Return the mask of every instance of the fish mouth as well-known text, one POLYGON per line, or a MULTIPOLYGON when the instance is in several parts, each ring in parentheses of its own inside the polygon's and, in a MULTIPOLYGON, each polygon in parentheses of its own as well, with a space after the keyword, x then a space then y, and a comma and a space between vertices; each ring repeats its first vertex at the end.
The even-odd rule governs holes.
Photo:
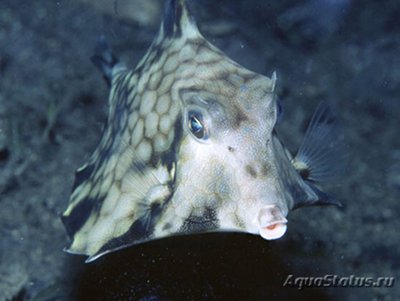
POLYGON ((283 214, 281 209, 276 205, 269 205, 262 208, 259 213, 257 219, 259 226, 259 233, 261 237, 268 240, 272 240, 277 239, 283 236, 287 229, 287 220, 283 214))

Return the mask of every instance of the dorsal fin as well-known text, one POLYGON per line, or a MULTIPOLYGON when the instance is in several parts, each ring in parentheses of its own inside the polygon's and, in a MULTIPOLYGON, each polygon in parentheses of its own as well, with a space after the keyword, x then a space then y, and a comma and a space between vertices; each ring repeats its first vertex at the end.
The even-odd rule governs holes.
POLYGON ((193 17, 191 13, 186 0, 167 0, 165 10, 164 16, 162 24, 163 34, 166 37, 179 37, 183 35, 190 35, 198 33, 198 29, 193 17))

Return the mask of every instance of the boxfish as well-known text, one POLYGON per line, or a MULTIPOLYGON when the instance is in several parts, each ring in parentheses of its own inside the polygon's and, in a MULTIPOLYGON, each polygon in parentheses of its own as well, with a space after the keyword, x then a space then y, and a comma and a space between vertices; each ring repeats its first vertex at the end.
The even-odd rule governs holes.
POLYGON ((224 231, 251 233, 268 240, 278 239, 286 233, 288 221, 287 216, 292 209, 313 205, 342 205, 322 190, 319 184, 336 176, 338 168, 335 164, 337 138, 340 132, 336 116, 329 103, 321 102, 311 119, 302 144, 293 156, 279 139, 276 128, 283 113, 276 92, 277 77, 275 72, 269 77, 249 70, 232 60, 203 37, 197 26, 189 5, 185 0, 168 0, 159 31, 144 57, 133 70, 118 59, 104 37, 100 37, 92 60, 101 71, 109 86, 108 115, 99 144, 86 163, 77 170, 69 204, 61 218, 71 239, 67 252, 88 255, 87 262, 92 261, 105 254, 133 245, 171 236, 198 233, 224 231))

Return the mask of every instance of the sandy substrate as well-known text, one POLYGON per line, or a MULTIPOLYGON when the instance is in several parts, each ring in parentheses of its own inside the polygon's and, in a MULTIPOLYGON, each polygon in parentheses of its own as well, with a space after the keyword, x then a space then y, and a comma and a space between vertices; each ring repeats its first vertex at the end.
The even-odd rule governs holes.
POLYGON ((307 123, 319 101, 327 100, 335 105, 345 133, 349 165, 343 179, 327 189, 345 204, 344 209, 328 208, 301 209, 290 214, 288 233, 280 241, 268 242, 258 237, 240 234, 216 234, 168 239, 133 247, 103 258, 89 265, 83 263, 84 258, 61 252, 68 240, 58 215, 66 208, 75 168, 83 164, 97 144, 106 115, 107 87, 89 59, 97 36, 104 33, 122 60, 134 66, 145 52, 156 32, 155 18, 160 10, 159 2, 152 3, 145 18, 91 5, 90 1, 46 0, 39 1, 1 0, 0 8, 0 300, 196 300, 230 298, 253 300, 277 299, 306 300, 400 300, 400 218, 400 149, 399 128, 400 105, 399 6, 396 0, 386 1, 384 7, 377 1, 336 1, 340 7, 325 7, 329 1, 219 1, 197 1, 196 14, 204 35, 233 58, 250 69, 269 75, 276 69, 278 76, 278 89, 285 111, 279 130, 289 148, 295 150, 300 143, 307 123), (281 288, 289 274, 296 276, 342 276, 395 277, 397 282, 390 288, 306 288, 301 291, 294 287, 281 288))

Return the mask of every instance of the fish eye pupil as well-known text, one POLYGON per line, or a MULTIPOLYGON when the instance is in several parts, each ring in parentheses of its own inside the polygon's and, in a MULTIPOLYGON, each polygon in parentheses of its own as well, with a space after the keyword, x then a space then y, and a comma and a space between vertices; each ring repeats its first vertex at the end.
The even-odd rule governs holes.
POLYGON ((195 137, 200 139, 204 138, 204 126, 202 123, 201 118, 202 120, 201 115, 195 113, 191 113, 190 115, 189 113, 189 128, 195 137))
POLYGON ((191 120, 191 128, 194 133, 197 133, 201 131, 202 130, 202 126, 200 122, 196 117, 192 117, 191 120))

